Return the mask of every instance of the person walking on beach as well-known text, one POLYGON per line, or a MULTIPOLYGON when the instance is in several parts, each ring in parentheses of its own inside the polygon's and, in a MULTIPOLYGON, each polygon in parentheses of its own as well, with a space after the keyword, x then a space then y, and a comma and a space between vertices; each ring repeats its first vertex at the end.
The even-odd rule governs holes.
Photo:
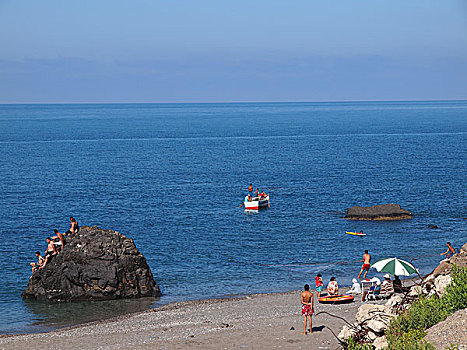
POLYGON ((314 294, 309 291, 309 285, 305 283, 304 290, 301 294, 302 314, 303 317, 304 315, 304 331, 300 334, 306 335, 307 333, 307 320, 308 318, 309 328, 309 332, 313 334, 312 325, 312 314, 314 313, 313 302, 313 295, 314 294))
POLYGON ((365 252, 363 256, 363 261, 362 259, 363 264, 360 272, 358 276, 358 279, 360 279, 360 277, 363 271, 365 270, 363 277, 364 280, 366 277, 367 272, 369 271, 371 258, 370 253, 369 255, 368 250, 365 250, 365 252))
POLYGON ((317 294, 317 298, 320 298, 323 285, 324 285, 322 278, 322 276, 319 272, 315 278, 316 290, 317 294))
POLYGON ((451 242, 447 242, 447 244, 446 244, 448 248, 446 251, 446 252, 440 254, 442 257, 442 255, 446 255, 446 259, 450 258, 452 255, 456 254, 456 253, 455 249, 451 246, 451 242))

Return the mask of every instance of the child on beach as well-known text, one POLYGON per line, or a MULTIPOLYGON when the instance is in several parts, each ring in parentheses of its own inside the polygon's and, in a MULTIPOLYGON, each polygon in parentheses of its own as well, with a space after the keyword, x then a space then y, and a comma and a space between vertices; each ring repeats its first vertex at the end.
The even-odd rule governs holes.
POLYGON ((305 283, 304 290, 301 294, 302 312, 302 316, 304 316, 304 331, 300 334, 306 335, 307 333, 307 320, 308 318, 309 328, 309 332, 313 334, 312 325, 312 314, 314 313, 313 302, 313 295, 314 294, 309 291, 309 285, 305 283))
POLYGON ((323 285, 322 275, 319 272, 315 278, 316 288, 317 294, 317 298, 320 298, 323 285))

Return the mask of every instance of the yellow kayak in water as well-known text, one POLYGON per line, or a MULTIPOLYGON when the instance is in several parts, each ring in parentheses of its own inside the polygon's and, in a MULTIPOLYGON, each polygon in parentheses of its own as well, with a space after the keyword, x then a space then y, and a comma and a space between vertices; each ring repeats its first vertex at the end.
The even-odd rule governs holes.
POLYGON ((354 235, 359 236, 366 236, 366 234, 362 233, 352 232, 348 232, 347 230, 346 234, 354 235))

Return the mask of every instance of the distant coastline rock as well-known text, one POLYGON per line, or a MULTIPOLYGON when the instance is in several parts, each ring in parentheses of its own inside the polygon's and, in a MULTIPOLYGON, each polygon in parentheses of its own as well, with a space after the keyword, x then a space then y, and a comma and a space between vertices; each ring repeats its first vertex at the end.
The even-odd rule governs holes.
POLYGON ((53 258, 44 268, 35 272, 21 296, 26 299, 54 301, 102 300, 160 296, 160 290, 144 257, 138 250, 132 240, 117 232, 93 227, 83 226, 78 233, 67 237, 66 244, 61 253, 53 258))
POLYGON ((368 207, 354 206, 348 209, 346 214, 345 219, 354 220, 397 220, 412 219, 413 215, 410 211, 403 209, 399 204, 389 204, 377 205, 368 207))

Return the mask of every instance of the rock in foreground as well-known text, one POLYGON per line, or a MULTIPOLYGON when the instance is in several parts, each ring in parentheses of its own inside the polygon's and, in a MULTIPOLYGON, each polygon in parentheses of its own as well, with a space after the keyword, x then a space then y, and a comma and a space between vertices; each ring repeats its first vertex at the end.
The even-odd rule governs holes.
POLYGON ((409 211, 404 209, 399 205, 395 204, 386 204, 382 205, 377 205, 368 207, 354 206, 348 209, 346 214, 345 219, 354 220, 400 220, 409 219, 413 218, 413 214, 409 211))
POLYGON ((102 300, 159 296, 161 291, 155 282, 151 271, 143 255, 138 250, 132 240, 117 232, 110 230, 104 230, 95 226, 91 227, 83 226, 77 234, 67 237, 66 244, 61 253, 53 258, 44 269, 38 270, 29 281, 25 290, 22 294, 23 298, 40 300, 59 301, 92 300, 102 300))

